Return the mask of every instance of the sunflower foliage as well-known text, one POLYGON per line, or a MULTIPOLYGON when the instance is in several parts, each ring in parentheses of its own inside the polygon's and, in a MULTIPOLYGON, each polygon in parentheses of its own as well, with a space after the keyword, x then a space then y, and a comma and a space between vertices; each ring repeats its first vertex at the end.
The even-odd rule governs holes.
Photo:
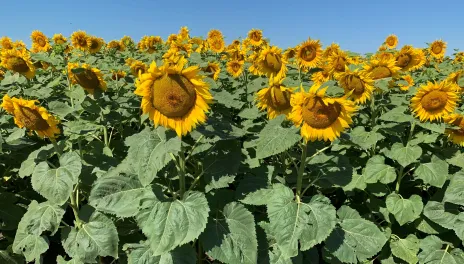
POLYGON ((364 55, 342 50, 336 43, 323 48, 319 40, 308 39, 295 47, 282 50, 263 37, 262 30, 252 29, 245 38, 226 45, 220 30, 211 30, 206 38, 190 36, 187 27, 165 40, 155 36, 145 36, 138 44, 127 36, 105 44, 103 39, 78 31, 68 38, 58 33, 49 39, 39 31, 32 32, 33 50, 6 37, 0 38, 0 90, 3 98, 0 110, 0 263, 113 263, 178 264, 211 263, 249 264, 358 263, 444 263, 464 263, 463 243, 464 239, 464 122, 462 96, 464 85, 463 55, 444 56, 447 44, 439 39, 424 49, 407 46, 397 49, 398 37, 389 35, 378 51, 364 55))

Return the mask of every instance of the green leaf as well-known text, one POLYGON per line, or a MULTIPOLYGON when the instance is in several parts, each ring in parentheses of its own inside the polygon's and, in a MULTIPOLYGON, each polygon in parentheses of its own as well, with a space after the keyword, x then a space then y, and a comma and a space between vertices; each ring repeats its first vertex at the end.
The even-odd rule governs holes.
POLYGON ((179 152, 181 148, 181 141, 172 131, 168 131, 161 126, 154 130, 153 130, 148 127, 141 132, 125 139, 126 145, 129 146, 127 160, 132 166, 139 178, 143 186, 147 186, 156 178, 156 174, 165 166, 172 161, 171 153, 175 154, 179 152))
POLYGON ((85 263, 78 259, 72 259, 68 261, 67 261, 61 256, 57 256, 57 264, 85 264, 85 263))
POLYGON ((417 146, 404 146, 403 144, 399 143, 395 143, 391 148, 391 150, 386 153, 387 156, 392 159, 398 162, 401 166, 405 167, 419 159, 422 154, 422 150, 421 147, 417 146))
POLYGON ((24 263, 24 259, 23 259, 17 255, 13 255, 9 252, 5 250, 0 250, 0 263, 5 264, 22 264, 24 263))
POLYGON ((244 102, 239 101, 236 96, 233 95, 225 90, 221 90, 220 92, 213 93, 214 98, 217 102, 218 103, 223 105, 227 107, 228 108, 241 109, 244 104, 244 102))
POLYGON ((417 122, 416 124, 422 127, 431 131, 436 132, 440 134, 443 134, 445 130, 445 124, 443 123, 439 123, 421 122, 417 122))
POLYGON ((351 182, 347 185, 342 187, 343 190, 346 191, 351 191, 355 189, 363 190, 366 189, 367 185, 366 182, 366 178, 364 174, 360 175, 355 171, 353 171, 352 178, 351 182))
POLYGON ((40 236, 21 232, 17 232, 13 244, 13 252, 17 254, 21 254, 25 257, 27 262, 29 262, 40 259, 41 254, 45 253, 49 249, 48 241, 45 236, 40 236))
POLYGON ((350 135, 350 140, 355 144, 366 150, 371 148, 373 146, 379 141, 385 138, 382 134, 379 133, 374 131, 366 132, 364 127, 360 126, 358 126, 351 130, 352 131, 348 134, 350 135))
POLYGON ((38 163, 38 161, 45 161, 52 152, 53 154, 53 145, 51 144, 42 147, 30 153, 27 159, 21 163, 21 166, 19 170, 19 176, 22 178, 32 175, 33 172, 35 168, 38 163))
POLYGON ((452 178, 449 185, 446 190, 443 201, 464 206, 464 172, 462 171, 458 171, 452 178))
POLYGON ((73 189, 73 187, 78 181, 79 176, 81 172, 82 165, 80 157, 76 152, 70 152, 63 154, 60 158, 60 167, 51 170, 47 162, 41 162, 36 166, 32 175, 32 188, 48 200, 54 203, 61 205, 67 201, 73 189))
POLYGON ((147 237, 154 255, 158 256, 168 252, 176 247, 192 241, 200 235, 206 227, 208 214, 210 210, 204 193, 194 192, 187 192, 181 200, 167 201, 161 201, 154 199, 148 199, 142 202, 141 209, 136 217, 137 222, 142 231, 147 237))
POLYGON ((70 107, 67 103, 57 101, 53 101, 48 104, 48 106, 50 111, 55 114, 62 119, 66 117, 66 116, 74 111, 74 108, 70 107))
POLYGON ((268 215, 270 223, 270 228, 275 235, 276 243, 285 256, 292 257, 298 255, 298 240, 300 243, 300 249, 304 251, 309 249, 325 240, 335 227, 336 221, 336 211, 329 199, 321 195, 313 196, 308 203, 296 202, 293 191, 289 188, 280 184, 275 184, 273 190, 273 194, 267 207, 268 215))
POLYGON ((140 201, 144 198, 151 197, 153 194, 150 187, 144 187, 136 176, 110 173, 108 176, 102 176, 95 182, 92 188, 89 199, 89 204, 91 205, 100 211, 107 213, 116 215, 119 217, 128 217, 135 216, 139 209, 140 201))
POLYGON ((393 255, 409 263, 410 264, 414 264, 418 262, 418 258, 417 255, 419 251, 419 246, 420 240, 414 235, 412 234, 403 239, 397 237, 393 237, 390 241, 390 247, 393 255))
POLYGON ((380 117, 381 120, 399 123, 407 122, 411 122, 415 120, 414 119, 410 114, 405 114, 405 112, 408 108, 403 106, 399 106, 389 111, 388 111, 382 115, 380 117))
POLYGON ((245 119, 249 119, 253 120, 256 119, 262 115, 257 107, 252 107, 254 108, 246 108, 241 111, 238 115, 240 117, 245 119))
POLYGON ((396 180, 396 172, 394 168, 390 166, 385 164, 385 157, 377 155, 370 158, 367 162, 363 174, 365 178, 365 183, 375 183, 379 181, 384 184, 388 184, 396 180))
POLYGON ((76 259, 79 259, 85 262, 94 262, 97 256, 111 256, 117 259, 118 255, 118 233, 114 224, 111 219, 95 210, 91 215, 88 222, 83 224, 80 228, 70 227, 65 228, 62 233, 62 244, 64 249, 69 256, 76 259))
POLYGON ((449 229, 454 230, 457 236, 462 240, 464 240, 464 212, 461 212, 458 206, 453 204, 447 204, 434 201, 429 201, 424 208, 424 215, 429 219, 435 223, 445 228, 449 229))
POLYGON ((441 159, 434 155, 429 163, 423 163, 418 166, 413 175, 418 178, 423 180, 424 183, 440 188, 442 187, 447 179, 448 175, 448 168, 449 166, 447 162, 441 159))
POLYGON ((144 243, 140 244, 128 244, 124 245, 123 250, 127 252, 128 260, 128 264, 195 264, 197 256, 194 250, 191 246, 187 245, 181 246, 159 256, 155 256, 148 243, 144 243))
POLYGON ((462 168, 464 168, 464 153, 462 153, 458 151, 453 157, 446 160, 450 165, 453 165, 462 168))
POLYGON ((364 261, 378 253, 386 242, 388 240, 381 231, 374 223, 362 218, 357 211, 347 206, 342 206, 337 213, 340 219, 340 223, 325 241, 325 249, 343 263, 356 263, 364 261))
POLYGON ((401 195, 394 193, 391 194, 386 197, 386 203, 387 209, 390 213, 394 215, 395 218, 398 222, 400 226, 413 221, 419 217, 422 211, 423 207, 422 198, 419 196, 414 194, 408 199, 403 198, 401 195))
POLYGON ((24 232, 35 235, 39 236, 46 231, 50 231, 52 235, 56 233, 60 225, 61 219, 63 218, 65 211, 64 209, 56 205, 54 205, 48 202, 38 203, 34 200, 30 204, 26 213, 25 213, 20 222, 18 228, 18 232, 24 232))
POLYGON ((423 215, 418 219, 414 222, 416 229, 424 233, 429 234, 439 234, 447 231, 446 229, 428 219, 424 216, 423 215))
POLYGON ((447 248, 445 249, 437 249, 429 251, 422 251, 418 256, 419 259, 421 264, 460 264, 464 263, 464 252, 460 249, 454 249, 449 252, 448 253, 447 248))
POLYGON ((269 122, 258 135, 259 138, 256 141, 256 158, 262 159, 278 154, 287 150, 296 144, 301 138, 298 132, 300 130, 294 126, 287 128, 282 127, 281 124, 285 118, 283 115, 276 118, 269 121, 269 122))
POLYGON ((213 258, 225 263, 234 263, 253 264, 257 262, 257 242, 254 218, 252 214, 242 205, 235 202, 227 204, 220 212, 219 210, 217 214, 213 214, 200 238, 207 254, 213 258))

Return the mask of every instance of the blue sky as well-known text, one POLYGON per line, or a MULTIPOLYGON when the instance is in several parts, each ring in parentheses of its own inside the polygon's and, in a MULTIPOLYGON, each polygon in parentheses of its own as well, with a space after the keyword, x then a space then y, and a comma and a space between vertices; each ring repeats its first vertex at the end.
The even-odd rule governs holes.
POLYGON ((120 38, 124 35, 128 35, 138 40, 144 35, 160 35, 165 39, 171 33, 177 33, 181 26, 188 26, 192 36, 205 36, 210 29, 217 28, 225 34, 227 43, 238 37, 244 37, 251 28, 261 28, 265 36, 271 40, 271 44, 284 48, 296 45, 310 37, 314 39, 320 39, 324 46, 334 42, 339 44, 344 49, 362 53, 375 51, 389 34, 396 34, 399 38, 399 46, 409 44, 420 47, 425 47, 425 43, 441 38, 448 43, 447 55, 451 54, 454 48, 464 49, 464 32, 461 12, 464 8, 464 1, 436 1, 432 2, 420 1, 397 0, 381 1, 376 0, 350 1, 329 0, 323 1, 304 1, 288 0, 284 1, 240 0, 191 1, 175 0, 168 1, 128 0, 97 0, 63 1, 50 0, 40 1, 35 0, 11 1, 3 0, 0 4, 0 16, 4 23, 0 32, 0 36, 6 35, 14 39, 22 39, 26 44, 30 44, 29 35, 35 29, 42 30, 49 38, 55 33, 62 33, 68 37, 73 31, 81 29, 90 34, 102 37, 107 41, 120 38))

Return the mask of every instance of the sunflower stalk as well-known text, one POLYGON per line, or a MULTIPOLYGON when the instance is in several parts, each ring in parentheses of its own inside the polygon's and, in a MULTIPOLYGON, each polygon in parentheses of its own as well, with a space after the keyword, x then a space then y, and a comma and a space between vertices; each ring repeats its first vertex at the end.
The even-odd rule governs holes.
POLYGON ((77 198, 79 190, 78 188, 78 184, 77 183, 70 197, 70 205, 73 211, 75 218, 75 223, 78 228, 81 228, 82 224, 82 223, 78 215, 79 208, 78 207, 78 200, 77 198))
POLYGON ((303 176, 306 164, 307 150, 308 145, 307 143, 302 145, 302 151, 300 165, 298 172, 297 179, 296 199, 298 203, 301 201, 301 192, 302 188, 303 176))
POLYGON ((53 139, 55 138, 51 139, 51 141, 53 145, 55 151, 59 157, 62 155, 62 152, 57 143, 55 139, 53 139))
MULTIPOLYGON (((405 167, 401 166, 398 175, 398 179, 396 183, 395 190, 396 193, 399 193, 400 185, 403 178, 407 173, 404 173, 404 168, 405 167)), ((406 144, 406 146, 408 146, 414 132, 416 122, 414 120, 411 125, 410 131, 406 144)))

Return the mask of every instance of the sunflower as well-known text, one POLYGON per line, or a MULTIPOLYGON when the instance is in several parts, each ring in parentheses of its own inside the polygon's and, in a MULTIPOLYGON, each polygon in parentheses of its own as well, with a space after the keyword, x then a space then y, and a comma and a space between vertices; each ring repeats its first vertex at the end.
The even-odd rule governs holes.
POLYGON ((162 56, 164 65, 176 65, 180 63, 185 64, 187 63, 187 60, 182 53, 179 52, 179 50, 172 48, 171 48, 162 56))
POLYGON ((394 77, 401 68, 395 65, 395 61, 393 57, 388 58, 386 57, 382 57, 380 58, 372 58, 369 63, 369 64, 363 66, 363 67, 370 75, 373 80, 375 80, 390 77, 394 77))
POLYGON ((140 44, 139 49, 145 51, 146 51, 151 54, 157 51, 157 45, 162 44, 162 40, 161 37, 157 36, 145 36, 141 41, 139 44, 140 44))
POLYGON ((100 51, 104 43, 104 40, 101 38, 96 37, 92 36, 87 38, 87 45, 88 51, 92 54, 96 53, 100 51))
POLYGON ((253 46, 259 46, 263 44, 263 37, 262 30, 257 29, 253 29, 248 32, 249 45, 250 44, 253 46))
POLYGON ((256 95, 257 107, 261 110, 267 110, 267 115, 270 120, 282 114, 287 116, 290 114, 291 110, 290 100, 293 93, 293 89, 285 87, 282 83, 285 78, 280 77, 276 77, 272 75, 269 79, 269 87, 259 90, 256 95))
POLYGON ((287 48, 284 53, 283 56, 283 58, 287 61, 295 57, 297 49, 297 47, 293 47, 295 48, 287 48))
POLYGON ((320 85, 330 80, 332 76, 330 69, 327 65, 324 65, 320 68, 322 68, 322 71, 318 71, 313 73, 311 77, 311 81, 312 80, 314 84, 316 84, 320 85))
POLYGON ((396 64, 395 65, 401 68, 402 71, 413 71, 418 69, 424 65, 425 61, 425 56, 421 49, 415 49, 411 46, 407 45, 403 46, 401 50, 395 55, 396 64))
POLYGON ((83 51, 85 51, 87 48, 87 40, 89 36, 87 35, 85 31, 75 31, 71 36, 71 42, 74 48, 77 48, 83 51))
POLYGON ((366 72, 362 71, 358 69, 351 71, 347 66, 344 72, 340 73, 337 77, 338 78, 338 82, 343 89, 344 87, 345 93, 350 98, 357 104, 362 104, 366 103, 366 101, 371 99, 372 94, 374 90, 373 81, 366 72))
POLYGON ((13 43, 11 39, 12 38, 10 38, 6 36, 5 36, 1 38, 0 39, 0 48, 7 50, 8 49, 13 49, 13 43))
POLYGON ((265 47, 259 54, 257 61, 260 70, 262 74, 269 76, 274 75, 278 79, 285 76, 287 71, 287 66, 286 68, 287 61, 285 61, 282 55, 282 50, 274 45, 269 47, 265 47))
POLYGON ((137 60, 133 59, 134 58, 128 58, 125 60, 125 64, 130 67, 133 62, 137 60))
POLYGON ((126 72, 119 70, 111 70, 112 74, 111 78, 114 80, 118 80, 122 79, 126 77, 126 72))
POLYGON ((5 72, 4 71, 0 69, 0 81, 4 79, 5 72))
POLYGON ((457 129, 445 129, 445 133, 448 137, 453 143, 458 145, 464 147, 464 116, 460 114, 452 113, 454 114, 445 115, 443 119, 445 123, 455 126, 460 127, 457 129))
POLYGON ((406 75, 402 77, 402 80, 406 82, 406 84, 405 85, 401 84, 399 86, 400 90, 404 91, 408 91, 410 87, 414 86, 414 81, 412 77, 410 76, 412 75, 406 75))
POLYGON ((433 42, 430 45, 428 50, 431 56, 432 56, 435 58, 440 59, 444 57, 446 51, 447 45, 447 43, 441 40, 437 40, 433 42))
POLYGON ((207 37, 208 39, 223 38, 223 36, 222 32, 216 29, 212 29, 208 32, 207 37))
POLYGON ((117 51, 123 51, 125 50, 125 46, 123 46, 121 42, 116 40, 113 40, 109 42, 106 47, 108 49, 113 49, 117 51))
POLYGON ((66 37, 65 37, 61 34, 54 34, 54 36, 52 38, 55 44, 62 45, 60 44, 65 44, 67 41, 66 37))
POLYGON ((218 62, 208 62, 208 65, 202 69, 207 75, 215 80, 217 80, 219 76, 220 72, 221 71, 220 66, 218 62))
MULTIPOLYGON (((251 63, 250 68, 249 66, 248 70, 252 75, 258 76, 261 76, 262 74, 261 69, 260 71, 260 66, 258 61, 259 53, 254 52, 248 56, 247 61, 247 62, 251 63)), ((240 61, 239 59, 238 61, 240 61)))
POLYGON ((205 41, 202 39, 198 37, 194 37, 189 40, 189 42, 194 50, 194 52, 201 53, 206 51, 207 50, 207 46, 205 41), (194 46, 195 45, 197 46, 194 46))
POLYGON ((135 94, 143 97, 141 105, 143 114, 148 113, 150 118, 154 123, 155 127, 159 125, 175 130, 179 137, 188 133, 198 125, 206 122, 206 114, 209 110, 209 106, 213 98, 210 94, 208 84, 202 80, 203 77, 199 74, 200 70, 197 66, 192 66, 184 69, 184 63, 182 62, 176 65, 164 65, 158 68, 155 62, 152 62, 146 74, 141 74, 139 80, 137 78, 135 94))
POLYGON ((398 42, 398 37, 396 35, 392 34, 386 37, 388 38, 385 39, 385 43, 388 48, 393 49, 397 46, 398 42))
POLYGON ((227 63, 226 69, 229 74, 231 74, 234 78, 238 78, 241 74, 243 71, 243 69, 244 61, 234 60, 232 60, 228 62, 227 63))
POLYGON ((455 55, 455 57, 453 61, 453 64, 460 63, 464 62, 464 52, 460 51, 462 52, 457 52, 455 55))
POLYGON ((444 115, 452 113, 456 107, 456 105, 459 100, 458 95, 456 91, 455 85, 447 81, 443 81, 439 83, 435 83, 429 82, 424 85, 422 85, 415 95, 411 100, 411 107, 416 116, 419 117, 420 121, 429 121, 440 120, 444 115))
POLYGON ((308 92, 302 91, 294 94, 291 99, 292 110, 288 118, 298 127, 301 127, 300 135, 307 141, 314 141, 318 140, 333 141, 340 136, 341 132, 348 127, 352 122, 352 116, 357 108, 353 101, 348 100, 344 97, 338 98, 328 98, 325 94, 328 87, 320 89, 320 85, 313 85, 308 92))
POLYGON ((335 74, 338 73, 344 72, 346 67, 347 66, 351 63, 351 59, 348 57, 347 53, 339 49, 338 50, 334 50, 328 57, 328 61, 327 62, 329 66, 331 72, 335 74))
POLYGON ((2 50, 0 58, 1 66, 11 71, 20 73, 29 79, 33 78, 35 74, 35 69, 31 60, 30 61, 30 56, 29 52, 25 49, 20 50, 14 49, 7 50, 2 50))
POLYGON ((457 88, 460 88, 459 91, 464 90, 464 86, 459 86, 459 80, 463 78, 464 78, 464 70, 458 70, 458 71, 451 73, 446 79, 446 81, 448 81, 456 85, 457 88))
POLYGON ((340 46, 338 44, 334 43, 330 44, 332 45, 326 47, 323 51, 322 53, 322 57, 327 58, 334 52, 338 52, 340 50, 340 46))
POLYGON ((189 31, 188 27, 184 26, 185 27, 181 27, 179 32, 178 34, 179 38, 183 40, 187 40, 190 39, 189 31))
POLYGON ((229 60, 245 60, 245 58, 246 54, 244 50, 243 50, 239 47, 235 47, 228 49, 227 52, 229 60))
POLYGON ((213 39, 208 39, 208 43, 211 51, 218 53, 223 52, 225 47, 225 43, 223 38, 215 38, 213 39))
POLYGON ((378 52, 370 57, 370 60, 376 59, 379 60, 393 60, 395 59, 395 55, 391 52, 378 52))
POLYGON ((176 34, 172 34, 168 36, 167 43, 170 44, 176 41, 177 41, 178 36, 176 34))
POLYGON ((31 131, 35 131, 39 137, 43 138, 45 137, 49 138, 54 139, 56 135, 60 134, 60 130, 57 126, 58 120, 53 116, 44 108, 36 105, 37 100, 25 100, 21 98, 10 98, 7 94, 3 98, 2 107, 5 111, 14 116, 14 121, 16 125, 20 128, 25 128, 31 131))
POLYGON ((92 68, 90 65, 86 64, 79 65, 78 63, 68 63, 68 73, 73 84, 79 84, 83 88, 89 93, 93 95, 96 90, 102 91, 106 91, 107 87, 106 83, 103 78, 101 71, 96 68, 92 68), (82 70, 77 73, 75 73, 71 70, 81 68, 82 70))
POLYGON ((121 44, 126 47, 129 46, 135 45, 134 44, 134 43, 133 39, 129 36, 123 36, 120 41, 121 44))
POLYGON ((52 48, 47 37, 40 31, 36 30, 31 33, 32 47, 31 51, 35 53, 40 52, 46 52, 50 50, 52 48))
POLYGON ((132 74, 133 75, 138 78, 139 74, 143 74, 146 73, 147 69, 148 68, 146 64, 141 61, 135 60, 133 60, 130 65, 130 69, 132 74))
POLYGON ((308 39, 308 40, 302 43, 299 47, 297 51, 296 58, 299 65, 299 67, 308 68, 316 68, 319 64, 322 57, 322 49, 319 40, 314 40, 308 39))
POLYGON ((387 50, 387 46, 385 45, 381 45, 378 49, 378 51, 383 52, 381 51, 386 51, 387 50))

